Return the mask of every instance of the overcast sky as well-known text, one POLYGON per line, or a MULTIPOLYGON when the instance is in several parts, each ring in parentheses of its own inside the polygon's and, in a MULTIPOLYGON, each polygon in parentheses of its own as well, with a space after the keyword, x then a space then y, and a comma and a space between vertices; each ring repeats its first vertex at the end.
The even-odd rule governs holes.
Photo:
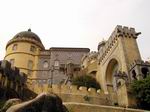
POLYGON ((5 48, 7 41, 11 39, 18 32, 27 30, 29 28, 40 37, 45 47, 48 49, 51 47, 87 47, 93 50, 97 50, 97 46, 100 41, 104 39, 108 39, 111 33, 117 25, 123 25, 135 28, 137 32, 142 32, 138 39, 138 43, 141 55, 145 61, 150 55, 150 0, 0 0, 0 51, 1 51, 0 55, 0 59, 3 59, 5 52, 5 48))

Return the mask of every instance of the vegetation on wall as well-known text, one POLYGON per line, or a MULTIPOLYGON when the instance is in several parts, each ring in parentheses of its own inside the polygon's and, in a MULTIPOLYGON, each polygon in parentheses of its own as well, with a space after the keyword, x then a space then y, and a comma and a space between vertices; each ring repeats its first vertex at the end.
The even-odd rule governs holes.
POLYGON ((132 83, 131 88, 133 93, 137 99, 138 101, 138 107, 143 109, 147 109, 150 110, 150 76, 149 76, 144 79, 140 80, 136 80, 132 83))
POLYGON ((77 85, 79 87, 80 86, 84 86, 88 88, 92 87, 93 88, 100 89, 100 85, 99 84, 94 77, 87 75, 81 75, 83 76, 78 76, 74 78, 73 77, 72 83, 73 85, 77 85))

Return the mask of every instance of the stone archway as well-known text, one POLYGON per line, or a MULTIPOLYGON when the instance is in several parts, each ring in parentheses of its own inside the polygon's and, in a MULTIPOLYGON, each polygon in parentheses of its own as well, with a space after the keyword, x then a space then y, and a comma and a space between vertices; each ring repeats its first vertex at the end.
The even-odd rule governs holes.
POLYGON ((114 75, 118 72, 119 68, 119 64, 117 60, 115 59, 111 59, 108 64, 107 67, 105 74, 106 72, 106 84, 108 93, 111 93, 115 91, 116 87, 116 81, 114 75))

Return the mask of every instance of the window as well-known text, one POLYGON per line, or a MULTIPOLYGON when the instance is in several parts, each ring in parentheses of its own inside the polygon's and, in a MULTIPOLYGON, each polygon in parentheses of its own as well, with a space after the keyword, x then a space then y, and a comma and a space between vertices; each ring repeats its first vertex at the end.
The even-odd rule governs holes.
POLYGON ((144 79, 145 77, 146 79, 147 75, 149 75, 149 71, 148 68, 144 67, 142 69, 141 67, 141 71, 144 79))
POLYGON ((54 65, 55 67, 59 67, 59 61, 57 60, 55 60, 54 65))
POLYGON ((36 50, 35 46, 32 46, 31 44, 30 51, 35 52, 36 50))
POLYGON ((17 49, 17 44, 14 44, 12 48, 13 51, 16 51, 17 49))
POLYGON ((28 62, 28 70, 29 68, 28 73, 30 75, 32 75, 33 63, 32 59, 31 61, 30 59, 28 62))
POLYGON ((48 68, 49 65, 47 61, 44 61, 43 66, 43 68, 48 68))
POLYGON ((137 80, 137 75, 134 69, 132 72, 132 78, 135 80, 137 80))
POLYGON ((33 62, 34 61, 30 60, 28 62, 28 69, 32 70, 33 68, 33 62))
POLYGON ((14 62, 15 60, 14 59, 10 59, 11 66, 14 66, 14 62))

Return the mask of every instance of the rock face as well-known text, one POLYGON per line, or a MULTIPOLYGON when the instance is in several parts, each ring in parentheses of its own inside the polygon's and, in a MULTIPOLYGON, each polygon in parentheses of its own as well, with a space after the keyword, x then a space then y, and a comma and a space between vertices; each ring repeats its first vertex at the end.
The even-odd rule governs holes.
POLYGON ((13 99, 8 100, 0 111, 1 112, 6 112, 7 109, 14 105, 19 104, 22 102, 21 100, 17 98, 13 98, 13 99))
POLYGON ((8 109, 6 112, 68 112, 68 111, 64 105, 63 107, 62 101, 57 95, 53 94, 42 93, 32 100, 28 101, 12 106, 9 108, 8 109))

